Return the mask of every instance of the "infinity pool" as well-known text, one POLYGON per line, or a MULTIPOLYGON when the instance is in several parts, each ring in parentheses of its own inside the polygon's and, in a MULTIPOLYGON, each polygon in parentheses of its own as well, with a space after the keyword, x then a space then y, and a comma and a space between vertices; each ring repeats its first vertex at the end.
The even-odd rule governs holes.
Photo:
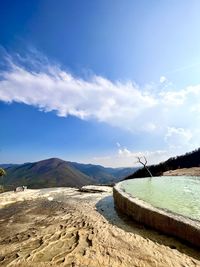
POLYGON ((200 178, 192 176, 161 176, 163 177, 144 178, 128 180, 122 182, 120 186, 122 190, 134 197, 135 197, 151 204, 152 206, 173 212, 193 219, 200 220, 200 178))

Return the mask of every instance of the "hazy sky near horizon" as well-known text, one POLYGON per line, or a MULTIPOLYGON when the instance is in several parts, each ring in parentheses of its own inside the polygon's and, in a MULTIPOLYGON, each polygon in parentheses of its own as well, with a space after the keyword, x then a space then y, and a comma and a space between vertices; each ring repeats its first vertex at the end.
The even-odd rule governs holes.
POLYGON ((176 155, 190 151, 200 146, 200 18, 200 0, 168 0, 164 1, 150 0, 97 0, 92 1, 64 0, 33 0, 27 1, 7 0, 0 2, 0 117, 1 121, 0 142, 0 163, 16 163, 34 161, 51 157, 57 157, 67 160, 111 166, 134 166, 137 155, 146 155, 149 163, 156 163, 176 155))

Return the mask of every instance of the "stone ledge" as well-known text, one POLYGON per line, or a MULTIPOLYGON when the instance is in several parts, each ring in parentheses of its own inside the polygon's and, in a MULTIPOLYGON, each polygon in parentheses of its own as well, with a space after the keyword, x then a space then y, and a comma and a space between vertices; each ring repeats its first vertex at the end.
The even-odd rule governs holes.
POLYGON ((161 232, 177 237, 190 243, 196 246, 200 247, 200 222, 162 209, 156 208, 149 204, 130 195, 124 191, 120 187, 122 182, 116 184, 113 190, 113 194, 115 205, 119 210, 132 217, 136 221, 152 228, 161 232))

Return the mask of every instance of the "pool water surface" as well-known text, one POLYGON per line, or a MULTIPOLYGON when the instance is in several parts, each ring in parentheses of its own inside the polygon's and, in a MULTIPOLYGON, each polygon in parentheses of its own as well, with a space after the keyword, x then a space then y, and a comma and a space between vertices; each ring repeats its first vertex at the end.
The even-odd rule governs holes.
POLYGON ((122 182, 120 187, 126 192, 132 196, 142 200, 151 204, 152 206, 166 210, 188 217, 192 219, 200 220, 200 177, 188 176, 161 176, 163 177, 144 178, 140 178, 136 179, 126 180, 122 182))

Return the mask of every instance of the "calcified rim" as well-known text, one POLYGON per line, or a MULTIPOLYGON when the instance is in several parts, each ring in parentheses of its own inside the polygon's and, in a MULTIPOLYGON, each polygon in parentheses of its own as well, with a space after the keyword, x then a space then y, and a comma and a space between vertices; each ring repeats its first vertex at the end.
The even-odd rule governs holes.
POLYGON ((191 219, 182 215, 166 210, 152 206, 151 204, 144 201, 126 192, 122 187, 123 181, 116 184, 113 189, 113 193, 115 204, 115 206, 123 212, 130 216, 135 220, 153 228, 164 233, 172 235, 188 241, 192 244, 197 245, 195 246, 200 246, 200 221, 191 219))

